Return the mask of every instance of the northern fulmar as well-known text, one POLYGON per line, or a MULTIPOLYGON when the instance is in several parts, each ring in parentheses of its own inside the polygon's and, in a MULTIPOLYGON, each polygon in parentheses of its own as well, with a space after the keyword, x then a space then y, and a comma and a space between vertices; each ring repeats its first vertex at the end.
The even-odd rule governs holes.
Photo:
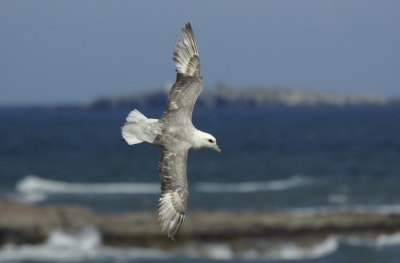
POLYGON ((177 240, 182 230, 184 224, 188 198, 187 171, 187 161, 188 153, 194 151, 202 149, 212 149, 220 153, 221 151, 212 135, 196 129, 192 122, 192 114, 195 103, 202 89, 202 73, 197 44, 190 22, 182 30, 184 42, 177 36, 176 47, 173 59, 177 68, 176 82, 170 90, 166 109, 161 119, 148 119, 136 109, 130 112, 122 129, 122 138, 130 145, 145 142, 162 149, 158 165, 161 182, 161 196, 158 202, 157 211, 161 225, 162 231, 166 230, 169 237, 173 240, 177 240))

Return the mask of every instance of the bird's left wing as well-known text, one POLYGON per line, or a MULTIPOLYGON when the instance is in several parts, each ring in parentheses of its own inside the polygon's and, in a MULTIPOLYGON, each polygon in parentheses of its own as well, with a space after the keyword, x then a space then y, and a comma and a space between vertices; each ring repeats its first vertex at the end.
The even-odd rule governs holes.
POLYGON ((187 174, 187 162, 188 150, 179 150, 173 151, 162 148, 158 167, 161 181, 161 187, 162 193, 158 203, 157 211, 163 232, 166 228, 169 237, 174 240, 178 238, 182 230, 184 223, 188 197, 188 190, 186 172, 187 174))

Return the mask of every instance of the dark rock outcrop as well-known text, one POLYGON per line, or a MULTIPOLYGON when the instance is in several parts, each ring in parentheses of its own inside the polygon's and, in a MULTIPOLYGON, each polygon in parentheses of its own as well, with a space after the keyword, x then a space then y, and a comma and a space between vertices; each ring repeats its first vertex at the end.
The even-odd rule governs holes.
POLYGON ((189 211, 186 220, 185 226, 181 236, 177 242, 172 242, 164 233, 160 233, 156 214, 142 213, 97 215, 85 208, 77 207, 44 207, 28 206, 4 201, 0 201, 0 244, 11 243, 21 244, 26 243, 42 243, 54 229, 59 229, 71 233, 76 232, 88 225, 96 226, 100 230, 104 244, 111 246, 128 246, 157 247, 166 248, 178 243, 183 243, 194 240, 215 241, 224 241, 254 238, 302 238, 307 237, 319 238, 334 234, 353 234, 360 235, 369 234, 392 233, 400 231, 400 214, 385 214, 365 212, 364 213, 352 212, 305 214, 274 212, 243 212, 239 213, 227 212, 217 212, 189 211))
POLYGON ((62 229, 66 231, 76 231, 93 222, 95 222, 96 217, 90 210, 79 207, 50 207, 46 208, 42 207, 28 206, 12 202, 0 201, 0 243, 14 243, 18 244, 25 243, 41 243, 47 238, 50 232, 56 229, 62 229))

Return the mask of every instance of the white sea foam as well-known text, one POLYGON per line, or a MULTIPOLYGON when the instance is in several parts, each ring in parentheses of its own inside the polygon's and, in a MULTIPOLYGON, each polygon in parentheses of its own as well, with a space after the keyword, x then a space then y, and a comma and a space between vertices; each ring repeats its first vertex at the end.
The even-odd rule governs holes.
POLYGON ((216 260, 229 260, 233 259, 235 255, 231 248, 229 244, 223 243, 203 243, 191 242, 186 245, 182 248, 175 249, 172 253, 176 256, 184 256, 192 258, 208 258, 216 260))
POLYGON ((380 205, 353 205, 329 206, 314 207, 306 208, 300 208, 288 209, 284 211, 291 213, 295 213, 299 215, 305 215, 307 216, 316 214, 329 213, 342 213, 346 212, 361 213, 369 213, 390 214, 394 213, 396 214, 400 213, 400 205, 394 204, 389 204, 387 205, 384 204, 380 205))
POLYGON ((46 242, 40 245, 24 245, 18 246, 10 244, 3 246, 0 250, 0 262, 20 261, 25 260, 47 262, 80 262, 89 260, 94 262, 103 261, 110 262, 143 259, 163 259, 173 257, 206 258, 221 260, 231 259, 234 255, 228 244, 209 244, 195 245, 189 244, 186 246, 167 251, 151 248, 134 248, 126 249, 106 247, 101 245, 101 234, 95 227, 86 227, 80 232, 74 235, 69 235, 58 230, 52 232, 46 242))
MULTIPOLYGON (((35 203, 45 200, 51 194, 138 194, 160 194, 160 183, 131 183, 127 182, 115 183, 72 183, 47 179, 32 175, 28 175, 16 183, 16 189, 19 195, 13 195, 9 197, 16 201, 24 203, 35 203)), ((200 192, 213 193, 245 193, 261 191, 276 191, 288 189, 311 183, 311 180, 302 176, 295 176, 284 180, 275 180, 263 182, 250 182, 228 183, 201 183, 195 184, 195 189, 200 192)))
POLYGON ((24 192, 26 193, 21 193, 17 194, 13 193, 7 195, 7 198, 13 201, 21 203, 30 204, 40 202, 46 200, 47 196, 45 193, 35 192, 24 192))
POLYGON ((309 178, 302 176, 295 176, 287 179, 281 180, 276 180, 256 182, 250 182, 228 183, 198 183, 196 189, 196 190, 200 192, 213 193, 245 193, 263 191, 279 191, 301 186, 312 183, 309 178))
POLYGON ((290 260, 311 259, 326 256, 334 252, 338 249, 339 244, 337 237, 331 236, 321 243, 310 247, 300 247, 292 244, 288 244, 277 249, 275 251, 264 254, 264 257, 268 259, 290 260))
POLYGON ((86 227, 79 233, 75 235, 68 235, 60 231, 56 231, 52 232, 47 241, 41 245, 23 245, 19 246, 11 245, 5 245, 0 251, 0 261, 32 260, 49 261, 53 262, 56 261, 81 261, 85 259, 91 259, 97 256, 97 251, 101 243, 100 233, 93 227, 86 227))
POLYGON ((365 238, 353 236, 345 236, 341 237, 341 241, 344 243, 354 246, 374 246, 378 247, 385 246, 389 246, 400 245, 400 233, 396 233, 389 235, 385 234, 381 234, 379 235, 375 238, 365 238))
POLYGON ((329 203, 337 203, 335 204, 346 203, 347 201, 347 196, 342 194, 332 194, 328 195, 327 199, 329 203))
POLYGON ((27 194, 36 193, 44 193, 53 194, 57 193, 62 194, 133 194, 160 193, 160 184, 156 183, 130 183, 126 182, 118 183, 71 183, 41 178, 33 175, 28 175, 18 182, 17 183, 16 188, 19 193, 27 194))
POLYGON ((77 262, 90 260, 95 262, 101 260, 114 261, 130 259, 151 258, 165 258, 170 256, 169 253, 154 249, 141 249, 137 248, 131 249, 117 249, 101 246, 101 236, 98 230, 93 227, 86 227, 80 232, 74 235, 69 235, 59 231, 52 232, 47 241, 41 245, 24 245, 18 246, 9 244, 0 249, 0 262, 5 262, 26 260, 48 262, 77 262))
MULTIPOLYGON (((400 233, 395 233, 390 235, 381 234, 374 238, 366 238, 354 236, 337 236, 333 235, 331 236, 321 243, 308 247, 301 247, 294 244, 289 243, 285 245, 280 246, 273 250, 272 252, 268 251, 262 255, 264 259, 285 260, 290 260, 313 259, 322 257, 327 256, 333 253, 338 250, 340 244, 346 244, 352 246, 367 246, 371 247, 394 246, 400 246, 400 233)), ((254 257, 254 251, 250 256, 254 257)))
POLYGON ((126 249, 106 247, 101 244, 101 233, 94 227, 88 226, 78 233, 70 235, 57 230, 51 233, 48 239, 44 244, 38 245, 22 245, 18 246, 10 244, 3 246, 0 250, 0 262, 21 261, 25 260, 47 262, 81 262, 89 260, 93 262, 116 262, 145 259, 160 259, 184 257, 189 258, 206 258, 216 260, 230 260, 236 258, 259 260, 290 260, 313 259, 327 256, 338 250, 340 242, 352 246, 385 246, 400 245, 400 233, 396 233, 391 235, 380 235, 375 238, 363 238, 351 236, 331 236, 322 242, 309 246, 300 246, 294 243, 289 242, 280 244, 275 244, 266 242, 264 247, 253 248, 235 253, 229 243, 215 243, 195 242, 189 243, 181 247, 176 247, 171 250, 165 250, 150 248, 132 248, 126 249))
MULTIPOLYGON (((268 251, 262 254, 262 258, 266 259, 281 260, 290 260, 313 259, 327 256, 337 251, 340 244, 346 244, 352 246, 366 246, 371 247, 394 246, 400 246, 400 233, 395 233, 390 235, 381 234, 374 238, 366 238, 355 236, 339 236, 333 235, 331 236, 321 243, 308 247, 304 247, 289 243, 279 246, 272 251, 268 251)), ((253 251, 249 251, 250 258, 257 259, 260 255, 253 251)))
POLYGON ((396 234, 388 235, 382 234, 377 237, 376 241, 376 245, 379 246, 397 245, 400 245, 400 233, 394 233, 396 234))

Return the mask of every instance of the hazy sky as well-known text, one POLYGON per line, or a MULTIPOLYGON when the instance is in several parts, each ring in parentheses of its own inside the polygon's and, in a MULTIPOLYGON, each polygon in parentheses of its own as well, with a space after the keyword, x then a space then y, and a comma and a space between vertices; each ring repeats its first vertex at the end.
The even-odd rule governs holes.
POLYGON ((0 0, 0 105, 29 104, 44 104, 86 102, 105 95, 121 95, 153 90, 164 86, 165 81, 175 80, 175 67, 172 60, 176 37, 185 23, 190 22, 196 35, 203 68, 204 85, 209 88, 221 82, 236 87, 277 86, 360 94, 374 94, 392 97, 400 97, 400 1, 337 0, 331 1, 119 1, 12 1, 0 0))

